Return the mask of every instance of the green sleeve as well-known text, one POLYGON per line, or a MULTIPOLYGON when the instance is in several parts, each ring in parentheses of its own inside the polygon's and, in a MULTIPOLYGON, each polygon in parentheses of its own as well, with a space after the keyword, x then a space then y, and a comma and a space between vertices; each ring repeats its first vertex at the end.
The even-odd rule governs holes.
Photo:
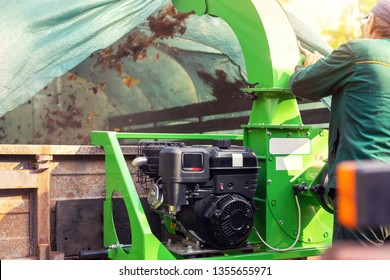
POLYGON ((298 69, 291 77, 290 87, 293 94, 304 99, 317 100, 327 96, 332 95, 348 83, 348 79, 352 76, 355 70, 355 58, 352 52, 346 43, 334 51, 327 57, 318 61, 314 64, 298 69))

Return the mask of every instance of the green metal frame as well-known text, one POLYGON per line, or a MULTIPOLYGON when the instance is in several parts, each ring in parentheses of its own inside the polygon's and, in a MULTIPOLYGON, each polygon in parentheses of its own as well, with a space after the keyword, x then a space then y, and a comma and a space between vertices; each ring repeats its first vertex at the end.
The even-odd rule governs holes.
POLYGON ((235 33, 242 48, 246 63, 248 81, 259 84, 246 90, 256 96, 248 124, 243 126, 243 135, 201 134, 145 134, 102 132, 92 132, 92 143, 104 147, 106 158, 106 200, 104 206, 104 244, 107 246, 119 243, 115 230, 112 213, 112 196, 115 191, 119 191, 125 202, 130 220, 133 245, 126 252, 123 248, 109 249, 109 257, 113 259, 176 259, 180 258, 169 251, 152 233, 121 150, 118 139, 163 139, 198 140, 223 139, 242 140, 244 145, 250 148, 257 154, 260 167, 258 189, 254 198, 256 205, 255 226, 269 245, 281 249, 288 248, 298 237, 298 242, 293 249, 285 252, 277 252, 265 247, 253 232, 249 238, 250 243, 258 244, 258 251, 249 253, 231 250, 226 252, 223 257, 214 257, 208 259, 274 259, 299 258, 321 254, 331 244, 333 216, 325 211, 309 193, 299 194, 299 202, 302 213, 302 228, 298 233, 298 212, 292 187, 296 184, 304 183, 309 187, 320 183, 323 172, 326 168, 328 131, 323 129, 318 129, 303 125, 296 100, 289 90, 289 80, 296 64, 301 62, 295 35, 284 11, 276 0, 172 0, 175 7, 183 12, 195 11, 197 15, 209 14, 225 20, 235 33), (296 151, 287 147, 294 147, 299 143, 306 143, 296 151), (279 143, 280 148, 274 144, 279 143))
POLYGON ((100 131, 93 131, 91 137, 92 144, 104 147, 105 154, 106 176, 106 198, 104 204, 104 214, 103 218, 104 228, 104 246, 119 245, 119 240, 115 228, 113 216, 113 200, 114 193, 119 192, 123 199, 125 204, 130 222, 132 241, 131 248, 124 249, 119 246, 115 249, 108 249, 110 259, 155 259, 176 259, 158 239, 154 236, 152 232, 131 176, 120 146, 119 139, 190 139, 194 140, 221 139, 242 140, 242 136, 232 135, 210 135, 168 134, 160 134, 156 133, 150 134, 142 133, 138 134, 126 133, 120 133, 100 131))

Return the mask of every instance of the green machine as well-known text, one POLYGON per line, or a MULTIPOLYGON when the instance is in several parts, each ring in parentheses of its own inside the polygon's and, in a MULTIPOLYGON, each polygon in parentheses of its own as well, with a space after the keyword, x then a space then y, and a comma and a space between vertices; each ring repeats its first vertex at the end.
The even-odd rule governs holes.
POLYGON ((183 12, 194 12, 199 16, 206 14, 222 18, 235 33, 242 48, 246 63, 248 86, 245 90, 254 102, 248 124, 242 125, 243 135, 209 134, 145 134, 92 131, 92 144, 104 147, 106 162, 106 198, 104 204, 104 243, 110 259, 129 259, 170 260, 191 258, 240 260, 305 258, 323 253, 331 245, 333 217, 322 200, 323 184, 326 175, 327 145, 328 131, 303 125, 296 100, 289 90, 289 80, 294 68, 301 60, 295 35, 286 14, 278 2, 274 0, 173 0, 174 7, 183 12), (120 142, 124 139, 142 139, 140 154, 132 163, 154 181, 149 191, 148 200, 150 208, 158 215, 164 228, 163 238, 154 235, 122 152, 120 142), (122 195, 130 222, 131 244, 120 244, 113 219, 113 196, 118 193, 122 195), (183 143, 187 140, 199 141, 199 145, 187 146, 183 143), (202 145, 203 140, 215 140, 213 145, 202 145), (231 145, 231 141, 238 141, 241 145, 231 145))

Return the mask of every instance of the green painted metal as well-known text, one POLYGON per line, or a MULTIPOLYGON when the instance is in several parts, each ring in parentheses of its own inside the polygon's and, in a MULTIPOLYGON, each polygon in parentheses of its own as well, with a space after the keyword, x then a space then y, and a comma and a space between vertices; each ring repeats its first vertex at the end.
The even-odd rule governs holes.
MULTIPOLYGON (((105 151, 106 173, 106 198, 104 204, 104 246, 119 244, 119 240, 116 233, 113 217, 112 195, 118 191, 123 198, 127 209, 127 214, 130 219, 132 242, 131 247, 126 249, 119 248, 115 249, 109 249, 109 258, 121 260, 144 259, 181 259, 182 257, 173 254, 153 235, 133 182, 119 143, 119 139, 176 139, 180 136, 188 140, 214 140, 216 135, 182 134, 156 134, 120 133, 101 131, 94 131, 91 135, 92 144, 102 146, 105 151)), ((296 176, 295 180, 290 180, 286 187, 284 177, 274 173, 275 178, 264 176, 262 178, 272 178, 276 187, 270 189, 264 194, 264 180, 260 180, 259 187, 255 200, 257 205, 255 226, 272 246, 284 248, 293 242, 297 223, 296 213, 289 208, 292 203, 291 187, 296 182, 306 181, 309 186, 318 182, 318 170, 323 163, 322 151, 318 150, 317 158, 315 162, 308 156, 305 172, 301 174, 288 174, 289 177, 296 176), (277 223, 282 219, 287 222, 283 225, 277 223), (274 200, 278 202, 272 206, 274 200), (280 193, 284 189, 288 191, 280 193)), ((203 258, 210 259, 239 260, 244 259, 275 259, 298 258, 313 256, 323 253, 332 238, 328 231, 327 223, 330 217, 314 202, 311 196, 301 196, 300 203, 304 213, 305 208, 309 209, 303 217, 304 229, 301 233, 301 242, 292 250, 285 252, 275 252, 264 247, 254 234, 249 239, 251 243, 258 244, 258 250, 252 253, 244 253, 232 250, 224 252, 223 256, 203 258)), ((251 135, 245 138, 249 142, 261 139, 261 134, 264 130, 269 139, 279 133, 295 138, 300 136, 305 137, 309 129, 305 126, 299 128, 292 132, 291 127, 281 128, 280 126, 266 125, 266 128, 257 126, 257 130, 243 130, 251 135)), ((264 164, 264 162, 271 161, 272 155, 265 151, 259 151, 255 149, 255 153, 267 155, 259 158, 260 167, 265 166, 265 174, 274 172, 275 166, 264 164)), ((312 142, 322 142, 327 136, 325 130, 320 130, 312 134, 312 142)), ((223 135, 222 139, 230 138, 238 141, 243 137, 239 135, 223 135)), ((255 146, 259 148, 264 148, 261 144, 255 146)), ((264 171, 260 171, 261 178, 264 171)), ((269 146, 264 149, 269 151, 269 146)))
POLYGON ((119 139, 165 139, 198 140, 228 139, 233 140, 243 140, 242 135, 222 134, 186 134, 136 133, 121 133, 101 131, 93 131, 91 135, 91 143, 103 147, 105 152, 106 176, 106 196, 104 204, 104 215, 103 219, 104 231, 104 246, 118 245, 120 243, 116 232, 113 217, 113 212, 112 197, 117 191, 122 197, 126 206, 131 228, 132 243, 130 248, 125 248, 109 249, 109 258, 121 260, 144 259, 152 259, 157 260, 168 259, 176 259, 160 241, 154 236, 152 232, 139 198, 124 157, 120 146, 119 139))
MULTIPOLYGON (((299 241, 295 247, 309 247, 330 245, 332 238, 332 222, 333 216, 322 209, 313 196, 307 193, 298 197, 302 215, 301 230, 298 234, 298 212, 292 188, 295 184, 305 183, 309 187, 319 183, 326 164, 327 154, 327 142, 328 134, 327 130, 310 128, 306 126, 299 127, 289 126, 269 126, 261 127, 248 125, 244 127, 245 135, 244 146, 250 147, 256 154, 261 155, 259 159, 260 173, 256 197, 257 211, 255 216, 257 225, 262 225, 259 230, 263 238, 272 246, 280 249, 289 247, 295 240, 299 234, 299 241), (271 153, 270 141, 277 138, 286 146, 297 139, 310 139, 310 153, 298 154, 271 153), (293 166, 284 169, 277 166, 279 162, 293 162, 293 166)), ((259 241, 256 236, 252 236, 251 241, 259 241)))
POLYGON ((243 140, 243 136, 241 135, 225 134, 177 134, 173 133, 169 134, 159 133, 116 133, 116 137, 119 139, 170 139, 193 140, 204 140, 223 139, 227 139, 241 141, 243 140))
POLYGON ((115 132, 97 132, 92 132, 91 139, 92 144, 102 146, 105 152, 106 176, 106 196, 104 204, 104 214, 103 218, 104 230, 104 245, 109 246, 114 245, 119 243, 114 224, 113 213, 112 196, 117 191, 122 196, 126 206, 128 217, 130 217, 130 221, 132 241, 131 248, 126 251, 121 248, 109 250, 109 258, 122 260, 129 259, 175 259, 174 257, 158 239, 153 234, 151 230, 144 211, 137 193, 119 144, 117 136, 115 132))
POLYGON ((246 62, 247 78, 250 83, 259 83, 254 91, 258 98, 254 103, 249 123, 254 124, 258 123, 273 124, 298 124, 302 123, 299 111, 295 97, 289 91, 289 80, 294 68, 301 60, 295 35, 290 23, 284 11, 278 2, 274 0, 242 0, 238 1, 216 0, 173 0, 174 5, 181 11, 186 12, 195 11, 199 16, 203 10, 205 14, 220 17, 229 25, 239 41, 246 62), (256 89, 262 88, 261 95, 256 89), (200 4, 203 9, 198 9, 200 4))
MULTIPOLYGON (((303 126, 296 99, 290 92, 289 87, 290 76, 301 59, 296 38, 293 30, 284 11, 278 2, 273 0, 249 0, 237 1, 215 0, 202 0, 197 2, 206 2, 205 14, 217 16, 226 21, 236 35, 241 46, 245 59, 249 82, 259 84, 245 90, 258 98, 254 102, 248 124, 243 126, 244 132, 244 145, 255 151, 259 158, 260 172, 259 188, 256 197, 258 208, 256 216, 256 224, 262 225, 259 230, 268 243, 277 248, 286 248, 293 243, 298 233, 301 235, 296 247, 306 247, 315 244, 330 244, 332 235, 332 216, 326 212, 320 207, 312 196, 308 195, 300 196, 299 200, 302 207, 302 231, 297 233, 297 209, 292 190, 294 184, 305 182, 308 186, 317 184, 326 164, 327 152, 327 131, 313 129, 309 126, 303 126), (270 155, 269 141, 273 138, 286 138, 286 146, 291 138, 305 138, 310 139, 311 154, 301 155, 270 155), (275 164, 276 160, 288 159, 297 157, 302 168, 298 170, 277 170, 275 164)), ((174 4, 185 13, 194 10, 193 1, 179 0, 173 0, 174 4)), ((251 240, 256 241, 257 237, 252 235, 251 240)))
POLYGON ((326 167, 328 131, 321 129, 317 129, 303 125, 295 97, 289 92, 289 79, 300 59, 297 42, 291 26, 285 13, 277 1, 273 0, 173 0, 174 6, 183 12, 195 11, 197 15, 207 14, 219 17, 226 21, 235 33, 242 48, 246 63, 248 82, 257 84, 245 90, 256 96, 248 124, 243 125, 243 135, 203 134, 181 134, 92 132, 92 143, 104 147, 106 155, 106 177, 107 193, 104 208, 104 241, 106 246, 118 243, 112 218, 112 195, 115 190, 120 192, 125 201, 130 219, 133 244, 129 251, 109 249, 109 257, 115 259, 177 259, 181 258, 168 251, 164 245, 153 236, 138 197, 119 145, 118 139, 165 139, 198 140, 223 139, 240 140, 257 154, 260 168, 258 187, 254 200, 256 204, 255 226, 269 245, 281 249, 288 248, 298 236, 298 242, 293 249, 285 252, 278 252, 267 248, 253 232, 248 240, 259 248, 251 253, 245 253, 235 250, 226 251, 223 256, 214 257, 205 259, 279 259, 308 257, 320 254, 331 244, 332 234, 332 216, 323 210, 310 193, 299 194, 299 203, 302 213, 302 228, 298 233, 298 211, 295 201, 293 190, 295 184, 305 183, 308 187, 318 184, 326 167), (297 150, 287 148, 295 146, 298 142, 297 150))
POLYGON ((272 260, 293 259, 297 259, 317 256, 322 254, 326 251, 327 247, 326 246, 322 247, 311 248, 297 249, 293 249, 289 251, 276 253, 274 252, 268 252, 264 251, 251 253, 226 255, 222 257, 218 256, 219 257, 199 258, 202 260, 222 260, 220 259, 227 260, 272 260))

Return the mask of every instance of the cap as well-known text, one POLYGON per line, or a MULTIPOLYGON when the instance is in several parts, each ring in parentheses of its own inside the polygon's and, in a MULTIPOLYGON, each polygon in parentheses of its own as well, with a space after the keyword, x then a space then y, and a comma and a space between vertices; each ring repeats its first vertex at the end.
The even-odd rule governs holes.
POLYGON ((390 0, 381 0, 376 4, 372 10, 372 13, 376 16, 380 18, 386 22, 390 24, 390 0))

